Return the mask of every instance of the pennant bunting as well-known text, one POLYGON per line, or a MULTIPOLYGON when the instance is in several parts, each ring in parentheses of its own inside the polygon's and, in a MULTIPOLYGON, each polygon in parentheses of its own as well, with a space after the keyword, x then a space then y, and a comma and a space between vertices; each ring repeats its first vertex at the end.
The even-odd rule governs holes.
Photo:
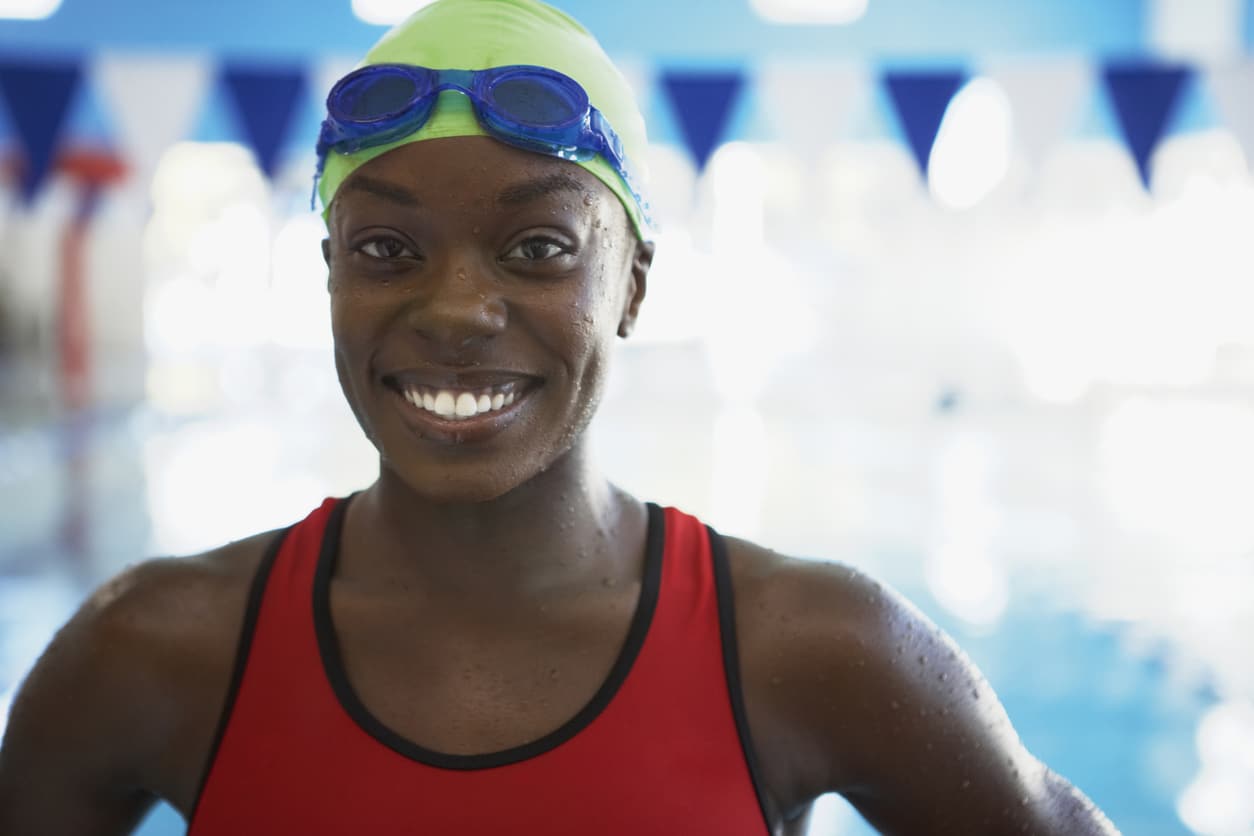
POLYGON ((887 71, 883 77, 904 135, 921 173, 926 179, 931 151, 944 116, 951 100, 966 81, 966 74, 961 71, 887 71))
POLYGON ((302 68, 267 68, 228 66, 222 72, 223 83, 235 106, 241 132, 256 155, 260 166, 267 176, 274 177, 278 167, 280 152, 284 147, 301 100, 306 94, 306 75, 302 68))
POLYGON ((49 173, 62 131, 69 106, 81 79, 82 67, 76 62, 54 63, 20 63, 0 61, 0 95, 4 100, 22 159, 20 184, 23 200, 29 204, 49 173))
MULTIPOLYGON (((106 53, 88 62, 0 60, 0 166, 11 172, 24 200, 29 202, 54 168, 65 169, 71 157, 96 185, 107 184, 129 168, 132 182, 146 191, 163 152, 181 140, 244 142, 251 148, 261 169, 275 182, 295 183, 304 173, 324 112, 325 93, 356 64, 351 60, 333 56, 302 66, 217 65, 203 57, 122 56, 106 53)), ((699 172, 705 168, 718 145, 732 137, 784 142, 808 160, 817 160, 832 143, 848 139, 901 141, 926 178, 939 129, 955 96, 971 76, 967 68, 870 70, 862 63, 783 59, 749 70, 669 70, 654 76, 648 63, 627 61, 624 70, 650 119, 651 138, 682 144, 699 172)), ((978 68, 1007 94, 1013 114, 1016 146, 1030 165, 1039 167, 1050 150, 1070 136, 1099 134, 1122 143, 1148 186, 1153 153, 1170 133, 1224 127, 1235 135, 1254 165, 1254 58, 1203 65, 1147 61, 1103 64, 1076 58, 998 60, 978 68)))
POLYGON ((1216 104, 1221 122, 1235 135, 1244 150, 1247 163, 1254 167, 1254 59, 1248 59, 1243 62, 1213 69, 1206 76, 1207 86, 1216 104))
POLYGON ((866 109, 872 88, 872 81, 865 69, 855 64, 832 65, 776 64, 763 67, 755 83, 761 103, 759 118, 764 121, 764 133, 774 139, 785 139, 800 150, 804 159, 818 160, 826 146, 848 137, 854 117, 866 109))
POLYGON ((1031 166, 1039 167, 1050 150, 1062 141, 1076 125, 1081 115, 1086 93, 1092 86, 1094 80, 1091 65, 1084 60, 1063 58, 1046 61, 1000 63, 985 67, 982 73, 999 85, 1006 94, 1011 106, 1015 143, 1031 166))
POLYGON ((684 141, 699 171, 704 169, 715 148, 723 142, 731 114, 744 86, 745 78, 741 71, 713 72, 690 72, 670 71, 663 74, 662 81, 684 141))
POLYGON ((1137 63, 1133 64, 1112 64, 1104 67, 1102 76, 1124 140, 1137 165, 1143 183, 1148 189, 1150 182, 1150 162, 1153 152, 1162 138, 1177 107, 1185 84, 1191 78, 1192 70, 1182 65, 1137 63))
POLYGON ((147 191, 162 155, 172 144, 191 138, 196 116, 203 106, 212 76, 211 66, 203 59, 190 57, 130 56, 105 54, 96 59, 93 75, 102 100, 109 110, 114 136, 122 156, 133 171, 131 181, 142 195, 136 194, 136 200, 147 201, 147 191))

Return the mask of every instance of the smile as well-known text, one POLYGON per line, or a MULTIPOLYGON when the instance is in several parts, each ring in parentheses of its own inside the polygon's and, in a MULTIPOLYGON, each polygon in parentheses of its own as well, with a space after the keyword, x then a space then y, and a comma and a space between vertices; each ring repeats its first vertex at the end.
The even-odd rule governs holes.
POLYGON ((446 420, 455 421, 467 420, 476 416, 498 411, 513 404, 517 397, 517 383, 511 382, 500 386, 475 389, 436 388, 414 385, 399 386, 399 393, 412 405, 446 420))

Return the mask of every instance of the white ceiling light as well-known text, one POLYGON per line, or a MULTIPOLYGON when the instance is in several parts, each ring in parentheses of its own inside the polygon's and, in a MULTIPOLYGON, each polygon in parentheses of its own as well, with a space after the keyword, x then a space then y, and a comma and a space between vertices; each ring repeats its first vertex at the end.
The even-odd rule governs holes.
POLYGON ((399 23, 418 10, 429 4, 435 0, 352 0, 352 10, 357 17, 366 23, 380 25, 393 25, 399 23))
POLYGON ((46 18, 52 15, 61 6, 61 0, 0 0, 0 18, 36 20, 46 18))
POLYGON ((866 12, 868 0, 751 0, 751 4, 755 12, 764 19, 773 23, 790 24, 850 24, 861 18, 866 12))

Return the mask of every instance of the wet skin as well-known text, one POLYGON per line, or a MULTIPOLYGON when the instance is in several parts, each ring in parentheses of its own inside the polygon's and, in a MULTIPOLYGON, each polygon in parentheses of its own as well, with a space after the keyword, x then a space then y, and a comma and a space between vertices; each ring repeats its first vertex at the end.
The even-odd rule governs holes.
MULTIPOLYGON (((347 400, 380 454, 380 478, 351 505, 331 594, 332 615, 350 680, 369 710, 399 734, 428 748, 461 755, 497 751, 537 739, 566 721, 591 699, 615 660, 637 603, 644 558, 644 505, 605 482, 588 455, 584 432, 600 400, 613 340, 630 332, 642 302, 652 250, 636 241, 614 196, 583 169, 479 137, 412 143, 362 166, 344 185, 334 204, 326 244, 337 369, 347 400), (507 388, 518 396, 512 406, 462 424, 442 419, 408 404, 402 393, 412 387, 507 388)), ((826 791, 842 792, 881 832, 911 834, 1096 834, 1113 832, 1098 811, 1022 749, 992 691, 962 654, 909 604, 850 567, 786 558, 743 540, 728 541, 748 722, 762 771, 773 832, 801 833, 811 800, 826 791)), ((197 557, 144 562, 103 586, 59 634, 20 691, 0 757, 0 833, 124 834, 157 797, 189 812, 225 696, 249 584, 270 535, 265 533, 197 557)))

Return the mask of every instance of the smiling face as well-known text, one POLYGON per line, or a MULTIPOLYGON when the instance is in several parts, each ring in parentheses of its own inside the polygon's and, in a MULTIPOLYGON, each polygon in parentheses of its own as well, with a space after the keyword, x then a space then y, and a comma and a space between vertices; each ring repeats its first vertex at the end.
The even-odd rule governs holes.
POLYGON ((396 476, 417 494, 438 501, 483 501, 498 497, 558 464, 579 441, 601 398, 613 339, 630 331, 643 296, 652 250, 632 235, 622 205, 602 183, 575 164, 515 149, 484 137, 459 137, 406 144, 363 165, 340 187, 330 212, 327 256, 336 365, 343 390, 362 428, 380 452, 385 477, 396 476))

